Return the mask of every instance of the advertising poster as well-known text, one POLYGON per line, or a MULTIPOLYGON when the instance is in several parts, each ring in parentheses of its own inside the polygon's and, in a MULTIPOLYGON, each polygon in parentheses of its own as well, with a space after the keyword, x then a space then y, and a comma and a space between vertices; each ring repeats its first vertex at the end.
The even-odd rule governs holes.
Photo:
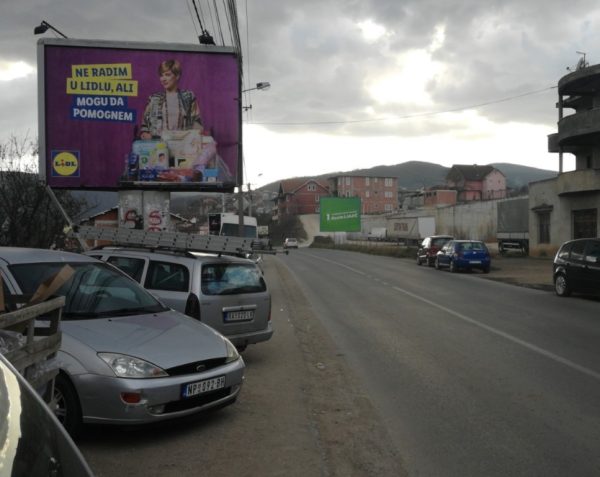
POLYGON ((322 197, 320 200, 320 232, 357 232, 361 231, 361 201, 359 197, 347 198, 322 197))
POLYGON ((40 175, 52 188, 120 190, 126 189, 229 190, 237 183, 240 131, 239 91, 240 87, 239 59, 231 48, 213 46, 106 42, 56 39, 43 39, 38 42, 38 56, 40 135, 40 175))

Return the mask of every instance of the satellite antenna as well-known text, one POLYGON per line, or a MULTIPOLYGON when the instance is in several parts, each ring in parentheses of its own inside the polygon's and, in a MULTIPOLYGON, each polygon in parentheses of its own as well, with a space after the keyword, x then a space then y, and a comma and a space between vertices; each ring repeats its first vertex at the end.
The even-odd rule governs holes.
POLYGON ((583 55, 579 60, 576 66, 576 70, 579 70, 588 66, 588 64, 586 61, 586 52, 576 51, 577 54, 583 55))

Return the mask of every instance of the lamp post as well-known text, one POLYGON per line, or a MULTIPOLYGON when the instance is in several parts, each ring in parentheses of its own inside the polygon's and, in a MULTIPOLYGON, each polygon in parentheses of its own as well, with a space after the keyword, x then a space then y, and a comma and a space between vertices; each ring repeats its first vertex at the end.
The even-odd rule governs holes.
POLYGON ((68 38, 67 36, 47 22, 46 21, 42 21, 39 25, 34 28, 34 34, 36 35, 45 33, 49 28, 64 38, 68 38))

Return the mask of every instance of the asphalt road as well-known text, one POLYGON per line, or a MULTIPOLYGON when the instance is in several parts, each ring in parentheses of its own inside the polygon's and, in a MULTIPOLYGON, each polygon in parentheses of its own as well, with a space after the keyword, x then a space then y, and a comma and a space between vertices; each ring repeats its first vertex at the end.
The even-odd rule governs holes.
POLYGON ((398 456, 410 476, 600 476, 600 302, 584 298, 561 299, 549 291, 524 288, 480 278, 477 274, 455 274, 418 266, 412 261, 329 250, 301 249, 278 259, 290 269, 319 320, 324 325, 384 423, 398 456))

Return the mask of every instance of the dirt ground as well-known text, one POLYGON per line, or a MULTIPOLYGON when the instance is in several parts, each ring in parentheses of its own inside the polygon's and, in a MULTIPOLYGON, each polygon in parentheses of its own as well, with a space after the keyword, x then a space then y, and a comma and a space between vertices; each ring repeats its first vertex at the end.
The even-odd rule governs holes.
POLYGON ((554 261, 550 258, 541 258, 525 257, 517 254, 513 255, 509 255, 503 256, 494 256, 492 259, 492 265, 490 273, 482 276, 484 278, 532 288, 548 290, 553 290, 552 263, 554 261))

